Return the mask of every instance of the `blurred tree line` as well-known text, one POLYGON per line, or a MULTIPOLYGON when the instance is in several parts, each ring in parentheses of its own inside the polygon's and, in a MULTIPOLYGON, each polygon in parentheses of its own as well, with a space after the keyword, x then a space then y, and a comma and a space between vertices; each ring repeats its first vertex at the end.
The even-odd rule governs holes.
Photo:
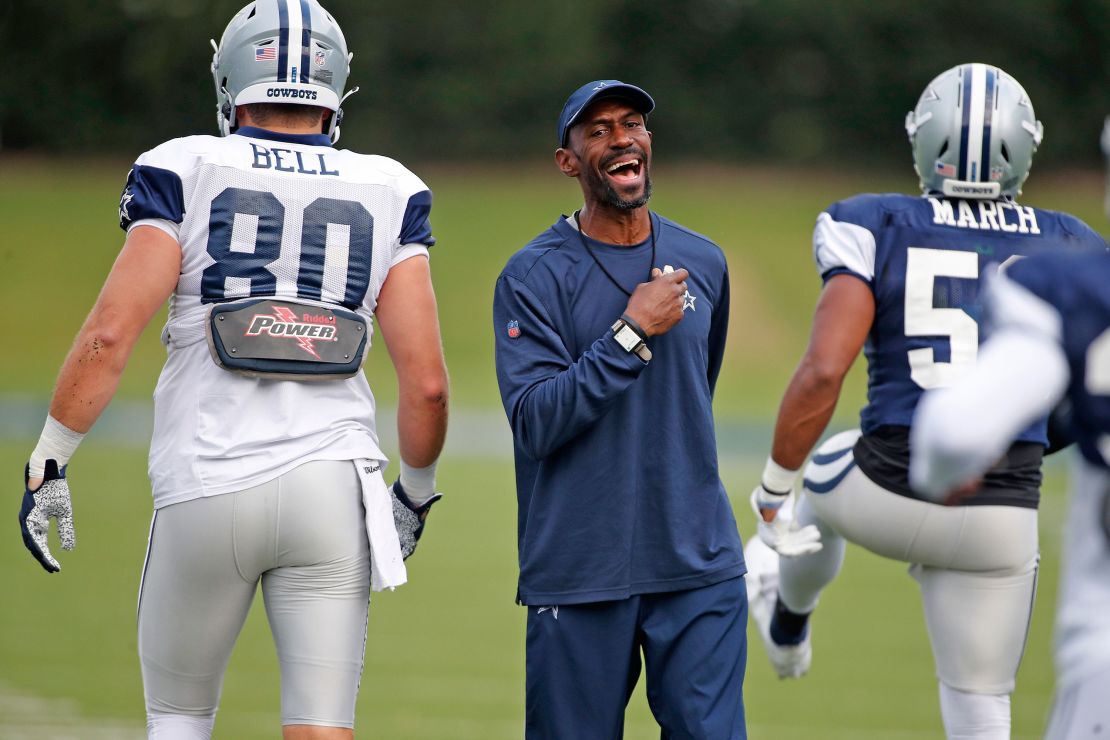
MULTIPOLYGON (((942 70, 962 62, 981 61, 999 65, 1024 84, 1047 131, 1038 162, 1089 163, 1098 159, 1098 135, 1110 104, 1110 6, 1109 0, 936 0, 929 2, 854 0, 561 0, 555 2, 423 0, 416 2, 325 1, 340 22, 355 56, 350 83, 362 88, 345 106, 344 145, 409 160, 532 161, 554 149, 554 121, 568 93, 590 79, 613 77, 640 84, 655 96, 659 107, 650 124, 667 154, 714 161, 818 162, 848 166, 909 160, 901 122, 928 81, 942 70)), ((0 77, 0 147, 7 152, 133 154, 175 135, 216 132, 208 39, 219 36, 241 0, 6 0, 0 4, 0 58, 9 73, 0 77)))

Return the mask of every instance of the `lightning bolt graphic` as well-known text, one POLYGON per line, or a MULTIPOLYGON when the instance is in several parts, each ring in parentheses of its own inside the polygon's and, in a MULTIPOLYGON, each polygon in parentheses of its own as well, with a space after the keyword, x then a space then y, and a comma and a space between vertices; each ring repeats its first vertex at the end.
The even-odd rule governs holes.
MULTIPOLYGON (((275 306, 273 309, 275 316, 284 321, 290 323, 297 323, 297 317, 295 313, 287 307, 275 306)), ((318 359, 321 359, 314 347, 314 339, 306 337, 296 337, 296 341, 300 347, 318 359)))

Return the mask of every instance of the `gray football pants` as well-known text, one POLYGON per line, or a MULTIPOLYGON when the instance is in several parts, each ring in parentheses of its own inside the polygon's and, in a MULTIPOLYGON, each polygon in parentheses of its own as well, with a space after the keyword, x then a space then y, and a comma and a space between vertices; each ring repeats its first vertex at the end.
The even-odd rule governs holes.
POLYGON ((828 439, 814 455, 832 462, 810 464, 804 473, 808 484, 798 503, 796 515, 800 525, 815 524, 820 528, 824 549, 809 556, 780 559, 780 592, 786 607, 802 614, 815 608, 821 591, 835 578, 843 562, 846 539, 882 556, 912 564, 910 572, 919 583, 938 677, 947 686, 965 692, 994 695, 1011 693, 1025 645, 1035 591, 1038 551, 1037 510, 1010 506, 946 506, 924 502, 893 493, 875 484, 855 466, 851 451, 859 432, 846 432, 828 439))
POLYGON ((364 659, 370 584, 370 563, 359 479, 352 461, 309 462, 266 484, 239 492, 191 500, 156 510, 141 587, 138 615, 138 646, 148 712, 210 716, 216 712, 223 676, 234 645, 260 582, 281 668, 281 723, 353 727, 356 696, 364 659))

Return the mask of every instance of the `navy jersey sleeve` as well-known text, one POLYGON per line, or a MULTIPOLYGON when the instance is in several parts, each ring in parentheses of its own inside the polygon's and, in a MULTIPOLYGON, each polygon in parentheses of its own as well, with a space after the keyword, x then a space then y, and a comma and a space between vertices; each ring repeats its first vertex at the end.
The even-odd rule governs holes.
POLYGON ((133 222, 148 219, 159 219, 181 224, 185 213, 182 182, 180 176, 172 170, 136 163, 129 172, 127 182, 121 196, 119 207, 120 227, 126 231, 133 222))
POLYGON ((542 301, 522 280, 503 273, 496 284, 493 311, 496 354, 496 371, 503 403, 518 447, 535 460, 543 459, 596 422, 631 385, 646 366, 634 354, 625 352, 608 333, 599 338, 579 357, 573 357, 551 321, 550 314, 542 301))
MULTIPOLYGON (((1059 301, 1057 294, 1059 287, 1067 284, 1067 276, 1060 274, 1058 259, 1047 259, 1043 254, 1018 261, 1007 268, 998 286, 992 286, 996 293, 1001 293, 1005 298, 1009 295, 1003 292, 1008 280, 1027 290, 1042 301, 1055 312, 1059 301)), ((1000 326, 1017 318, 1025 320, 1030 311, 1028 303, 1020 304, 1012 299, 1004 301, 995 299, 987 305, 989 318, 993 327, 1000 326)), ((1058 332, 1058 327, 1054 327, 1053 336, 1058 332)))
POLYGON ((727 335, 730 300, 730 286, 727 268, 723 273, 721 286, 719 292, 716 306, 712 313, 712 321, 708 338, 708 354, 707 377, 711 394, 715 393, 715 387, 723 360, 727 335))
POLYGON ((423 190, 414 194, 409 198, 403 218, 399 239, 401 245, 420 244, 430 247, 436 243, 436 239, 433 237, 429 218, 432 204, 432 194, 430 190, 423 190))

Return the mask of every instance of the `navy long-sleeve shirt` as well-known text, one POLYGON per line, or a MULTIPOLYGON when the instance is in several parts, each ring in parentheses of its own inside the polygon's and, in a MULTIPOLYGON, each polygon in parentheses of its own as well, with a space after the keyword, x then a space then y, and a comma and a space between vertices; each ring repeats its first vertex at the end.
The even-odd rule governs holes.
POLYGON ((580 236, 573 222, 563 217, 512 257, 498 279, 494 299, 497 374, 502 398, 513 431, 518 505, 519 601, 529 604, 568 604, 620 599, 636 594, 697 588, 744 574, 742 549, 731 507, 719 476, 711 402, 724 351, 729 305, 728 271, 723 253, 712 241, 652 213, 657 255, 651 265, 651 238, 636 246, 615 246, 580 236), (616 343, 610 328, 629 301, 583 247, 583 237, 614 279, 628 292, 649 279, 650 267, 686 268, 690 272, 683 319, 668 332, 647 340, 654 357, 648 365, 616 343))

